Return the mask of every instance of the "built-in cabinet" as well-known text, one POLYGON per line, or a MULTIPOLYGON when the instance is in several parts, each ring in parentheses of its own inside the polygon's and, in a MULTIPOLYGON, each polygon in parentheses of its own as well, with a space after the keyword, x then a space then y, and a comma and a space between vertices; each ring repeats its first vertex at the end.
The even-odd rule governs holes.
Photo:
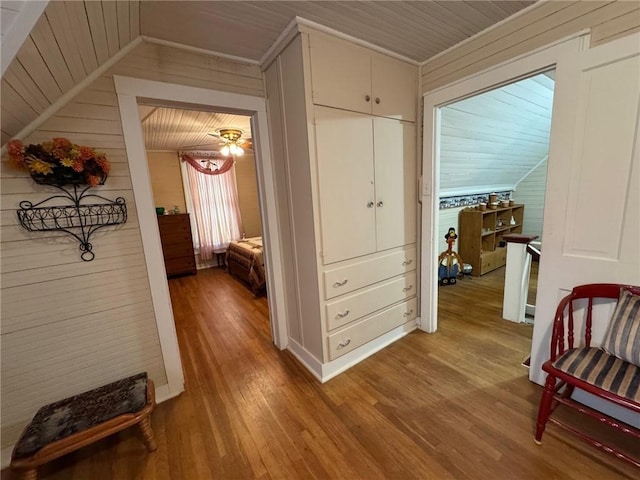
POLYGON ((415 225, 416 207, 414 183, 416 164, 415 141, 415 124, 336 109, 316 106, 314 112, 321 222, 323 264, 327 264, 415 242, 416 232, 415 225), (345 241, 345 235, 348 231, 349 241, 345 241))
POLYGON ((353 111, 415 122, 417 105, 417 68, 413 65, 331 36, 318 33, 310 36, 312 95, 312 99, 315 104, 335 107, 353 111))
POLYGON ((287 302, 290 339, 289 348, 322 378, 334 371, 330 363, 361 347, 355 358, 361 359, 414 328, 417 311, 416 204, 416 143, 417 67, 351 43, 314 31, 303 31, 288 44, 264 72, 276 172, 285 177, 278 180, 288 193, 279 197, 279 209, 288 220, 291 248, 291 279, 295 286, 287 291, 292 297, 287 302))

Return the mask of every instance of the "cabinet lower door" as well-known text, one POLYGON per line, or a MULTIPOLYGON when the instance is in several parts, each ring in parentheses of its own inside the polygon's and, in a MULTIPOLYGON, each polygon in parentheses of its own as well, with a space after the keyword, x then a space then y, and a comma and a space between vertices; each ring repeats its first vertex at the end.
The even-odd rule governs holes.
POLYGON ((361 114, 323 107, 315 107, 315 126, 322 240, 322 253, 323 263, 327 264, 375 252, 376 248, 375 226, 374 179, 373 152, 373 130, 371 117, 361 114))
POLYGON ((415 141, 416 129, 415 124, 382 118, 374 118, 374 141, 376 201, 376 227, 377 247, 378 251, 409 244, 416 242, 416 161, 415 141))

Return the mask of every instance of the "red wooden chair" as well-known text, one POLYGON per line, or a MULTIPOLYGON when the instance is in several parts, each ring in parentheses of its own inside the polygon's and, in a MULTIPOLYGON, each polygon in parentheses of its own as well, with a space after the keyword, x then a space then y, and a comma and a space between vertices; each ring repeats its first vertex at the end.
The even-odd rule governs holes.
MULTIPOLYGON (((640 287, 616 284, 592 284, 575 287, 569 295, 562 299, 556 310, 552 333, 550 359, 543 364, 542 369, 548 373, 539 408, 535 438, 536 443, 540 444, 547 420, 574 434, 591 445, 640 467, 640 459, 631 457, 612 446, 607 445, 550 415, 560 404, 577 410, 640 440, 640 430, 575 401, 571 397, 576 387, 634 412, 640 415, 640 366, 617 357, 600 348, 591 346, 593 321, 592 312, 595 299, 619 299, 622 290, 628 290, 635 295, 640 295, 640 287), (586 301, 584 328, 584 336, 576 347, 574 314, 579 300, 586 301)), ((636 333, 639 316, 637 305, 638 298, 633 297, 635 306, 633 323, 636 333)), ((628 330, 617 338, 618 342, 633 341, 634 333, 629 340, 628 330)), ((633 354, 636 359, 639 353, 634 348, 633 354)))

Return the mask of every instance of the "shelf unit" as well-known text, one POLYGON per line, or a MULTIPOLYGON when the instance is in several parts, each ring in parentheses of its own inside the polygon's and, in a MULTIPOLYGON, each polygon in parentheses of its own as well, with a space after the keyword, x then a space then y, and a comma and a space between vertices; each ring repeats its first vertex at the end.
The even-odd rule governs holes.
POLYGON ((508 207, 501 207, 482 211, 475 207, 462 210, 459 215, 459 229, 458 252, 462 258, 463 262, 473 266, 473 276, 481 276, 506 264, 506 242, 501 238, 507 234, 523 232, 524 205, 518 204, 508 207))

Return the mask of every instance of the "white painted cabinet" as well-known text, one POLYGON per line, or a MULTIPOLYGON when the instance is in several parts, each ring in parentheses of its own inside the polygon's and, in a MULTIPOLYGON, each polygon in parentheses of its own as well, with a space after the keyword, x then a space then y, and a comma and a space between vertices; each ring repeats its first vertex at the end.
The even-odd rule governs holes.
POLYGON ((267 99, 272 121, 271 130, 275 170, 284 177, 281 214, 288 219, 291 231, 282 233, 291 239, 292 269, 295 288, 291 288, 292 307, 288 313, 289 349, 321 379, 329 378, 349 364, 353 364, 415 328, 417 312, 416 281, 416 124, 401 120, 412 116, 404 112, 411 105, 414 121, 417 101, 417 69, 407 63, 408 69, 393 69, 397 61, 362 47, 315 32, 305 32, 292 39, 265 72, 267 99), (391 90, 395 86, 412 85, 403 95, 390 94, 375 103, 374 85, 384 85, 391 90), (379 79, 373 68, 383 69, 379 79))
POLYGON ((312 99, 315 104, 327 106, 414 122, 416 121, 417 98, 417 68, 413 65, 378 53, 346 41, 321 34, 315 34, 310 37, 312 90, 312 99))
POLYGON ((325 107, 315 107, 315 137, 316 141, 321 221, 323 263, 327 264, 400 246, 415 242, 416 195, 415 190, 416 157, 415 146, 415 125, 408 123, 325 107))

